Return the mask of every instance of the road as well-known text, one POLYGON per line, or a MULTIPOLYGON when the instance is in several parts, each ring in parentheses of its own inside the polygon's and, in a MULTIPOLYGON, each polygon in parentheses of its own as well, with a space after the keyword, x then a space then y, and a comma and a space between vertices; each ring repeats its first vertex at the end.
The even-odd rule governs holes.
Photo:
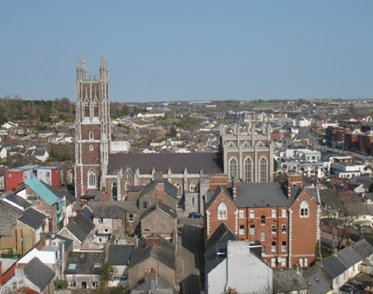
POLYGON ((199 219, 181 219, 180 223, 188 223, 183 225, 181 236, 181 244, 179 260, 176 273, 176 282, 180 282, 181 286, 181 293, 186 294, 196 294, 201 293, 201 286, 203 285, 204 267, 204 259, 203 254, 204 254, 203 231, 203 220, 199 219))

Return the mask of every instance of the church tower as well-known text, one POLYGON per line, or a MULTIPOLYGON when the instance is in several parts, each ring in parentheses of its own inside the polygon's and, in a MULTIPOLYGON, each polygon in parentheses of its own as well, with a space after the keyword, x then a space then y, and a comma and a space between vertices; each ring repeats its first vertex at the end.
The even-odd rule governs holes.
POLYGON ((76 83, 76 92, 75 149, 75 195, 78 199, 89 192, 92 196, 99 190, 104 190, 105 186, 104 177, 107 173, 108 158, 110 150, 111 130, 109 91, 109 70, 107 66, 107 60, 101 57, 100 72, 99 78, 89 75, 88 79, 85 64, 79 57, 78 59, 76 83))

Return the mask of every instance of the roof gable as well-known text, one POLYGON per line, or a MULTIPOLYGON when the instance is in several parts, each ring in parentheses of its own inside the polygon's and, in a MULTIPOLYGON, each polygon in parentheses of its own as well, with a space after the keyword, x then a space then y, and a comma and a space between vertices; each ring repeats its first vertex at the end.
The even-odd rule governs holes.
POLYGON ((55 274, 49 267, 45 265, 36 257, 35 257, 26 265, 25 269, 25 273, 28 279, 34 284, 42 291, 43 291, 46 286, 50 283, 55 274))

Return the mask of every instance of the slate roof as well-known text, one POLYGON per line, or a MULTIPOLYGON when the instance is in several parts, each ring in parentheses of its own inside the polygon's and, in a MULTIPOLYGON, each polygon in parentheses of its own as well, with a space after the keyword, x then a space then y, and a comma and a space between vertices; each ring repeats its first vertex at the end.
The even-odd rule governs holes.
POLYGON ((333 279, 335 278, 346 271, 348 269, 347 268, 343 263, 338 257, 339 256, 332 255, 330 256, 324 260, 322 266, 326 273, 333 279))
POLYGON ((273 274, 273 293, 292 293, 293 291, 297 291, 304 290, 309 288, 309 286, 304 279, 301 273, 299 273, 295 270, 291 269, 290 270, 280 271, 278 272, 274 271, 273 274))
POLYGON ((218 196, 221 192, 224 192, 228 197, 228 199, 232 200, 230 196, 230 194, 228 190, 227 189, 220 186, 218 186, 214 192, 210 197, 206 205, 206 209, 208 209, 218 196))
POLYGON ((95 275, 99 275, 101 265, 104 264, 105 258, 105 252, 70 252, 67 261, 66 274, 70 274, 74 275, 76 274, 95 275), (70 265, 74 265, 75 263, 75 267, 70 265))
POLYGON ((87 205, 92 212, 96 210, 95 209, 102 205, 110 205, 114 204, 119 207, 125 210, 130 213, 134 212, 138 212, 139 210, 137 205, 137 201, 88 201, 87 205))
POLYGON ((26 266, 24 270, 26 275, 29 280, 43 291, 45 287, 49 284, 55 275, 55 274, 49 267, 45 265, 36 257, 34 257, 26 266))
POLYGON ((210 237, 207 242, 208 250, 204 253, 205 261, 205 269, 206 273, 208 273, 222 262, 227 256, 218 256, 217 253, 218 251, 227 252, 227 242, 230 240, 238 240, 237 236, 226 226, 224 222, 219 224, 219 225, 210 237))
POLYGON ((202 153, 165 153, 151 154, 137 153, 115 154, 109 154, 108 174, 116 174, 120 168, 126 169, 127 168, 131 168, 133 172, 139 167, 140 173, 151 174, 153 169, 163 172, 165 175, 170 168, 173 173, 177 173, 179 174, 184 173, 185 167, 189 173, 199 173, 202 169, 204 173, 223 173, 223 159, 221 153, 210 153, 204 152, 202 153))
POLYGON ((285 193, 285 188, 282 184, 277 182, 267 183, 260 183, 236 182, 237 199, 235 201, 235 205, 238 207, 290 207, 295 199, 296 199, 303 190, 296 186, 291 187, 291 193, 292 195, 289 199, 285 193))
POLYGON ((8 196, 7 195, 6 199, 20 206, 24 209, 25 209, 31 206, 32 204, 26 200, 22 197, 19 196, 15 194, 12 194, 8 196))
POLYGON ((99 206, 94 210, 93 215, 94 218, 103 218, 116 219, 120 219, 124 218, 126 210, 125 209, 120 207, 113 203, 108 204, 110 205, 106 205, 104 204, 99 206))
POLYGON ((342 250, 338 252, 338 256, 347 267, 351 267, 363 259, 361 257, 352 247, 347 247, 342 250))
POLYGON ((320 269, 317 269, 317 270, 308 275, 307 274, 304 278, 306 282, 311 284, 309 288, 309 294, 314 294, 327 293, 332 290, 332 287, 330 282, 329 284, 327 277, 324 272, 320 269))
POLYGON ((10 236, 11 234, 12 227, 16 224, 16 220, 20 214, 21 216, 22 210, 19 209, 8 203, 3 200, 0 200, 0 213, 3 210, 7 210, 11 216, 12 217, 4 217, 6 216, 1 213, 0 214, 0 236, 10 236))
POLYGON ((177 198, 178 194, 177 196, 178 189, 167 181, 161 180, 157 180, 151 182, 142 189, 140 193, 140 197, 155 189, 156 189, 157 184, 162 183, 164 184, 164 189, 166 193, 175 198, 177 198))
POLYGON ((27 180, 26 179, 25 184, 28 186, 41 198, 50 206, 60 201, 60 200, 51 190, 47 188, 46 184, 45 184, 36 178, 31 178, 27 180))
POLYGON ((175 293, 172 286, 167 283, 162 277, 158 276, 157 278, 157 282, 151 279, 146 281, 145 281, 134 288, 131 292, 133 294, 141 294, 145 293, 158 294, 171 294, 175 293))
POLYGON ((66 225, 66 229, 68 229, 82 244, 84 241, 90 233, 94 228, 95 226, 92 221, 86 218, 85 218, 83 214, 77 214, 77 216, 71 221, 66 225))
POLYGON ((116 265, 127 265, 129 264, 129 260, 134 250, 134 246, 132 245, 110 245, 109 248, 108 262, 111 264, 116 265))
POLYGON ((373 247, 367 240, 363 239, 360 240, 352 245, 352 247, 363 259, 373 255, 373 247))
POLYGON ((160 236, 160 246, 155 245, 153 244, 147 247, 146 246, 146 240, 142 240, 139 244, 138 248, 133 252, 130 262, 130 268, 131 268, 145 260, 152 257, 156 259, 171 269, 175 269, 175 246, 160 236))
POLYGON ((144 219, 154 211, 156 210, 160 210, 161 212, 166 213, 166 214, 174 219, 178 218, 177 217, 177 215, 175 211, 165 204, 161 202, 158 202, 158 203, 147 210, 145 211, 141 217, 141 219, 144 219))
POLYGON ((18 219, 20 221, 35 229, 37 229, 41 227, 44 223, 48 216, 32 208, 30 208, 25 211, 22 214, 18 219))

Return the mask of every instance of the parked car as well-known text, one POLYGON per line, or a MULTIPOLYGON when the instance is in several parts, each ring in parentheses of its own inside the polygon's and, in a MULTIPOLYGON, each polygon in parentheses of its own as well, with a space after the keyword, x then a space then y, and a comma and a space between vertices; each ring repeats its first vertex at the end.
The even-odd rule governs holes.
POLYGON ((189 218, 203 218, 203 215, 200 213, 196 212, 192 212, 189 214, 189 218))

